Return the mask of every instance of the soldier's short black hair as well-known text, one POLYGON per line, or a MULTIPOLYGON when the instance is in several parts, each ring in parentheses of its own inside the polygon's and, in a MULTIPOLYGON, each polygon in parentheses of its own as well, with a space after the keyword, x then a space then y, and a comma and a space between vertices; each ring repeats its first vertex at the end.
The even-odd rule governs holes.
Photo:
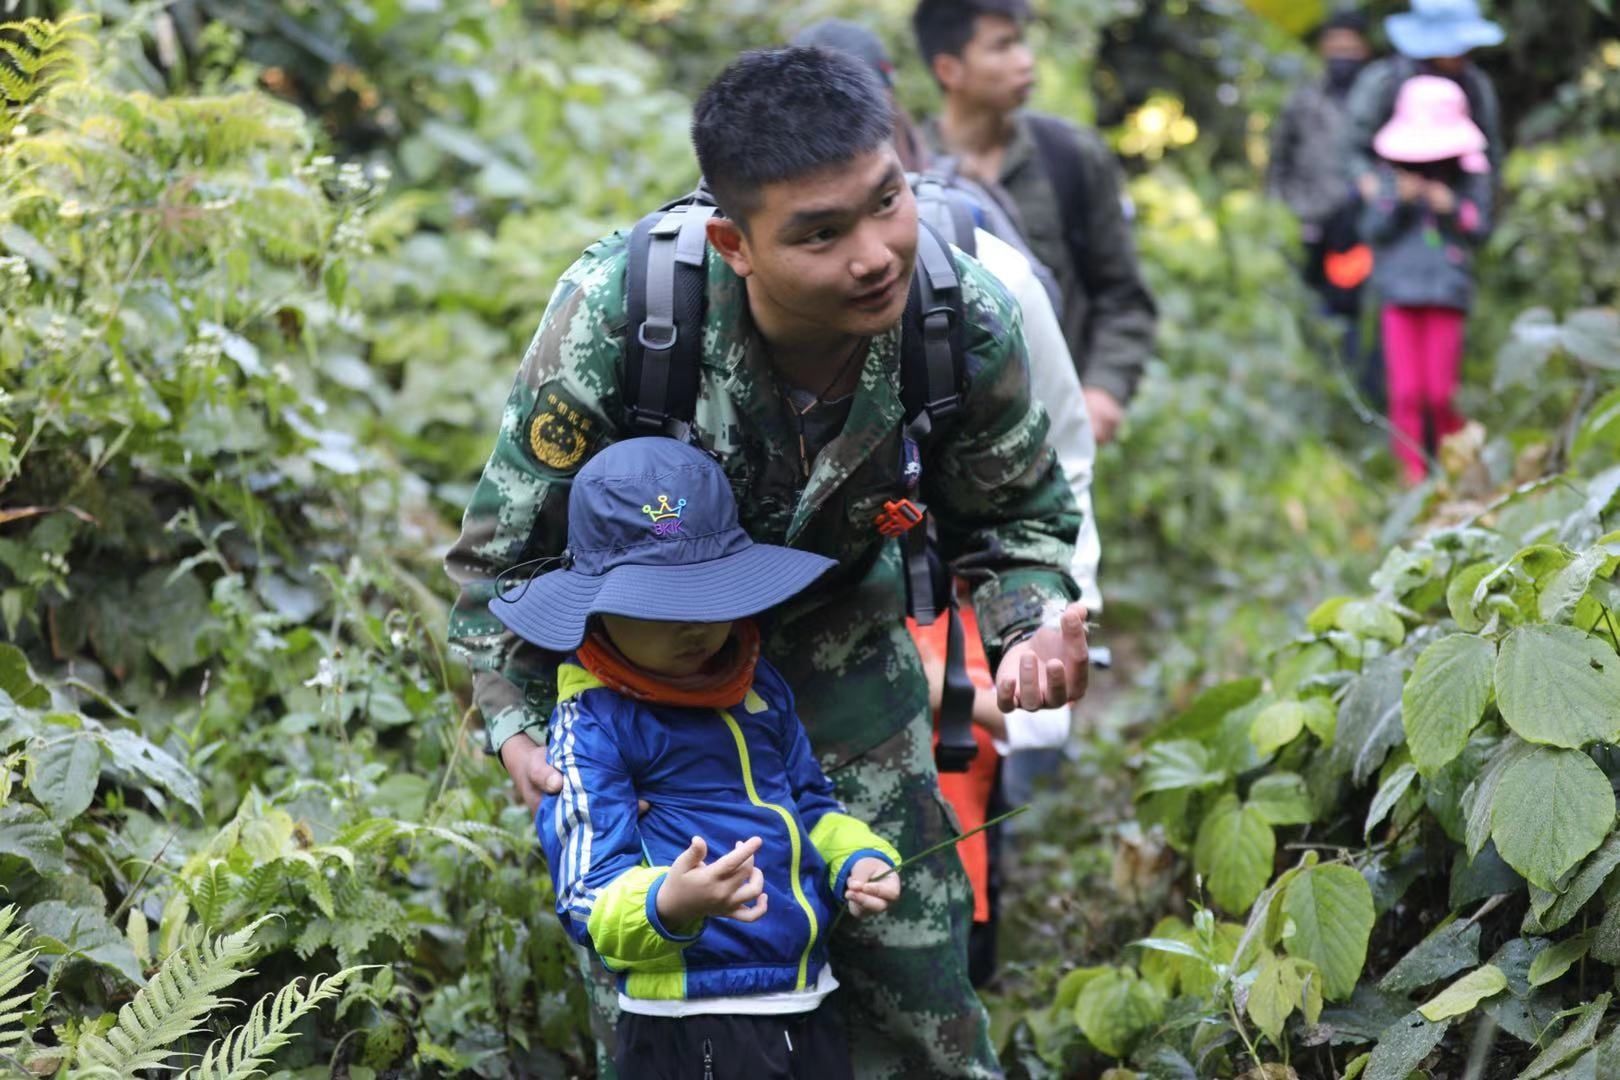
POLYGON ((914 12, 912 22, 919 50, 925 63, 931 66, 938 55, 960 56, 973 37, 977 18, 984 15, 1003 16, 1021 24, 1029 20, 1030 8, 1027 0, 921 0, 914 12))
POLYGON ((786 47, 747 51, 729 65, 701 94, 694 109, 690 135, 701 170, 721 210, 746 231, 745 217, 758 208, 760 189, 767 184, 794 179, 827 167, 848 162, 889 142, 893 132, 893 106, 888 92, 870 67, 847 55, 820 48, 786 47))

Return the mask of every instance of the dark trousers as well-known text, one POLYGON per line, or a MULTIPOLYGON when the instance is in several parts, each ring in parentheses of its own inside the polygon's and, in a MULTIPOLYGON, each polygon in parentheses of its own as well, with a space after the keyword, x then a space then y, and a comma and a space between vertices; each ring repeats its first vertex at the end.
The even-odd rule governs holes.
POLYGON ((836 1008, 826 1003, 812 1012, 760 1016, 719 1014, 669 1018, 622 1013, 617 1028, 617 1071, 622 1080, 853 1080, 849 1043, 836 1008))

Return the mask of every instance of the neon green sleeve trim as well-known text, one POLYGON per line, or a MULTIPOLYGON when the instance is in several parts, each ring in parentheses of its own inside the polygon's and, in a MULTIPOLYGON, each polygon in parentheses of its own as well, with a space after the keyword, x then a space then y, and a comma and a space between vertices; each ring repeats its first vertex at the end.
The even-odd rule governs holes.
POLYGON ((822 816, 810 833, 810 841, 828 865, 830 887, 836 896, 841 895, 838 888, 844 866, 851 856, 861 852, 880 853, 896 866, 901 860, 901 855, 895 848, 876 834, 862 821, 847 814, 832 812, 822 816))
POLYGON ((640 970, 679 970, 681 966, 680 952, 699 937, 702 927, 701 921, 689 935, 666 929, 658 923, 654 905, 657 887, 668 872, 668 867, 639 867, 623 873, 597 894, 586 923, 593 947, 606 966, 618 972, 631 967, 640 970))
POLYGON ((604 685, 597 677, 578 664, 564 663, 557 668, 558 703, 569 700, 590 689, 598 688, 604 685))

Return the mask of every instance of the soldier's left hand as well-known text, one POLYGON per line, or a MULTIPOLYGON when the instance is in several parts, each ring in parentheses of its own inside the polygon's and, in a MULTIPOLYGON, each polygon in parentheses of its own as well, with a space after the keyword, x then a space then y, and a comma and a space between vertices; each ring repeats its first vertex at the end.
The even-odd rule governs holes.
POLYGON ((864 857, 856 862, 847 879, 845 897, 851 914, 860 917, 883 912, 898 899, 901 889, 899 873, 891 873, 876 882, 870 879, 891 870, 889 864, 880 858, 864 857))
POLYGON ((997 671, 996 684, 998 704, 1005 713, 1020 708, 1033 711, 1059 707, 1079 700, 1085 694, 1089 677, 1089 658, 1086 630, 1087 608, 1076 602, 1064 611, 1057 626, 1042 626, 1035 634, 1007 650, 997 671))

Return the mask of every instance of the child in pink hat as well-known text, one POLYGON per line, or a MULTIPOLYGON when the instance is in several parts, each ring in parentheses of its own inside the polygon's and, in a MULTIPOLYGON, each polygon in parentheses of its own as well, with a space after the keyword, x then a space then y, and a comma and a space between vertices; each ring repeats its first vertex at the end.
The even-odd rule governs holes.
POLYGON ((1426 453, 1463 424, 1452 403, 1459 381, 1465 319, 1473 298, 1473 250, 1488 234, 1491 188, 1484 133, 1470 117, 1467 99, 1459 84, 1438 76, 1421 75, 1408 79, 1400 89, 1392 117, 1376 135, 1372 146, 1379 159, 1376 195, 1365 204, 1361 230, 1374 249, 1374 286, 1379 294, 1394 451, 1408 484, 1420 483, 1426 473, 1426 453))

